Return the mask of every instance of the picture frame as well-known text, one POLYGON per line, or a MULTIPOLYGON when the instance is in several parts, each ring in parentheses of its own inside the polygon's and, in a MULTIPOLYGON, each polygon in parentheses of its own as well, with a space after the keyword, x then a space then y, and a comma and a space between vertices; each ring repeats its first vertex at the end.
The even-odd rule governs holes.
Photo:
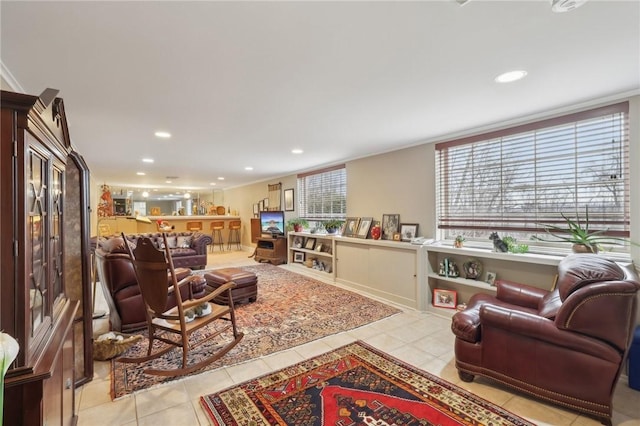
POLYGON ((410 241, 415 238, 417 237, 417 233, 419 224, 415 223, 402 223, 404 224, 400 224, 400 228, 401 240, 404 241, 410 241))
POLYGON ((265 210, 267 210, 269 206, 269 200, 268 198, 264 198, 263 201, 263 206, 265 210))
POLYGON ((314 250, 318 252, 322 252, 323 246, 323 244, 321 243, 317 243, 314 249, 314 250))
POLYGON ((401 241, 401 235, 403 235, 399 232, 394 232, 392 238, 393 241, 401 241))
POLYGON ((359 239, 360 238, 366 239, 373 221, 373 217, 363 217, 361 218, 360 219, 358 229, 356 235, 359 239))
POLYGON ((295 189, 291 188, 289 189, 285 189, 284 192, 284 210, 287 211, 293 211, 295 210, 294 203, 294 190, 295 189))
POLYGON ((451 309, 456 309, 457 303, 457 292, 453 290, 438 289, 434 289, 432 302, 433 306, 451 309))
POLYGON ((259 213, 259 207, 258 203, 254 203, 253 206, 253 213, 254 215, 258 215, 259 213))
POLYGON ((485 282, 490 285, 493 286, 495 286, 495 281, 497 276, 498 275, 494 272, 487 271, 487 274, 485 282))
POLYGON ((394 240, 394 234, 398 231, 400 220, 400 214, 383 214, 382 219, 382 240, 394 240))
POLYGON ((357 236, 358 226, 359 226, 360 218, 356 217, 348 217, 350 218, 346 218, 343 231, 342 230, 342 235, 348 237, 353 237, 357 236))
POLYGON ((302 248, 304 243, 304 238, 301 236, 295 236, 293 240, 292 245, 295 248, 302 248))
POLYGON ((307 238, 305 242, 305 244, 304 248, 308 250, 312 250, 315 248, 316 240, 315 238, 307 238))
POLYGON ((261 199, 258 203, 258 208, 259 212, 262 211, 264 211, 264 201, 262 200, 261 199))
POLYGON ((303 252, 294 252, 294 256, 293 261, 297 263, 304 263, 305 259, 305 253, 303 252))

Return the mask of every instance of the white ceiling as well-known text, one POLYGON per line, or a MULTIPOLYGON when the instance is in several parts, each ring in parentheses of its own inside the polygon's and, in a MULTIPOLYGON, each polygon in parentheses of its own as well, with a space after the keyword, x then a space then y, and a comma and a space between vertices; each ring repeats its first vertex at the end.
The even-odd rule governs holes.
POLYGON ((570 13, 552 13, 549 1, 471 1, 461 8, 455 1, 389 2, 168 2, 18 2, 0 1, 1 25, 1 56, 4 79, 17 82, 26 93, 38 94, 48 87, 59 89, 64 100, 73 144, 86 160, 95 178, 117 186, 211 188, 210 182, 219 182, 215 188, 227 188, 461 134, 500 123, 598 99, 640 93, 640 1, 591 1, 570 13), (526 69, 529 76, 518 82, 499 86, 493 80, 499 73, 515 69, 526 69), (169 130, 173 135, 169 142, 154 137, 154 130, 169 130), (165 184, 166 176, 178 176, 173 185, 165 184), (143 157, 155 158, 155 164, 142 164, 143 157), (304 149, 303 155, 290 154, 292 148, 304 149))

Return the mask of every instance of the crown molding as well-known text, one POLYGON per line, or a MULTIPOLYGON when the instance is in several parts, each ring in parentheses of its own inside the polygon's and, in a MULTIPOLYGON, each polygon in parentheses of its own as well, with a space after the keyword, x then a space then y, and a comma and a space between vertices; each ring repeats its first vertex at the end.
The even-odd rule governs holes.
POLYGON ((1 59, 0 62, 0 75, 7 84, 12 91, 21 93, 25 93, 24 89, 1 59))

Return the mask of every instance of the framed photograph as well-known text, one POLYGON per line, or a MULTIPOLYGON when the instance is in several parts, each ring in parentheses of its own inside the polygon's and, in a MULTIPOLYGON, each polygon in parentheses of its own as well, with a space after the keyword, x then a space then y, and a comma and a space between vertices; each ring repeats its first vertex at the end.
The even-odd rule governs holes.
POLYGON ((452 309, 456 309, 457 301, 457 292, 452 290, 434 289, 433 292, 433 306, 452 309))
POLYGON ((269 206, 269 200, 268 198, 264 198, 263 201, 263 206, 265 210, 267 210, 269 206))
POLYGON ((302 236, 295 236, 293 240, 292 244, 294 248, 301 248, 303 247, 304 239, 302 236))
POLYGON ((303 252, 294 252, 294 262, 301 263, 303 263, 305 260, 305 253, 303 252))
POLYGON ((264 204, 263 200, 260 200, 258 204, 258 210, 260 211, 264 211, 264 204))
POLYGON ((411 241, 412 239, 417 237, 418 224, 400 224, 400 231, 402 238, 401 236, 402 241, 411 241))
POLYGON ((352 217, 346 219, 342 235, 348 237, 356 237, 357 235, 358 227, 360 219, 361 218, 356 218, 352 217))
POLYGON ((389 240, 393 240, 394 235, 399 229, 399 222, 400 214, 383 214, 382 221, 382 239, 389 240))
POLYGON ((295 210, 294 205, 294 189, 292 188, 290 189, 285 189, 284 192, 284 210, 287 211, 293 211, 295 210))
POLYGON ((369 231, 373 221, 373 217, 364 217, 360 219, 356 237, 361 238, 367 238, 369 231))
POLYGON ((253 204, 253 211, 254 215, 258 215, 259 213, 259 207, 258 203, 254 203, 256 204, 253 204))
POLYGON ((305 242, 305 249, 312 250, 314 249, 316 243, 316 239, 314 238, 307 238, 305 242))
POLYGON ((315 251, 320 252, 322 252, 323 246, 323 244, 321 243, 317 243, 315 247, 315 251))
POLYGON ((486 282, 487 283, 492 286, 496 285, 495 284, 496 277, 496 273, 494 272, 487 271, 486 282))

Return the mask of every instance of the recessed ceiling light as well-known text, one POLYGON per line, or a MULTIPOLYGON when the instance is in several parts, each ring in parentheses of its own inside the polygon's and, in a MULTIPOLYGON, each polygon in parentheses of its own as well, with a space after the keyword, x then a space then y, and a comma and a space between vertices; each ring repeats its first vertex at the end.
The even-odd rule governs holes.
POLYGON ((144 176, 146 174, 143 172, 137 172, 136 174, 140 176, 144 176))
POLYGON ((143 197, 146 198, 150 195, 149 194, 147 191, 143 191, 142 194, 143 197))
POLYGON ((149 163, 153 163, 154 161, 154 159, 148 158, 144 158, 143 157, 142 162, 149 163))
POLYGON ((552 0, 552 11, 557 13, 561 13, 573 10, 583 5, 588 0, 552 0))
POLYGON ((211 182, 210 184, 211 186, 215 186, 217 184, 215 182, 211 182))
POLYGON ((170 180, 166 180, 165 183, 170 184, 173 182, 170 180))
POLYGON ((302 154, 304 151, 301 149, 292 149, 291 153, 296 154, 302 154))
POLYGON ((189 199, 191 196, 191 194, 187 192, 184 194, 184 198, 187 199, 189 199))
POLYGON ((172 135, 168 132, 164 131, 157 131, 153 134, 157 137, 160 138, 164 138, 164 139, 172 137, 170 136, 172 135))
POLYGON ((506 72, 500 75, 495 78, 495 81, 499 83, 506 83, 516 81, 521 79, 527 75, 527 72, 523 70, 516 70, 512 71, 506 72))
POLYGON ((252 171, 253 169, 254 168, 250 166, 246 166, 244 169, 248 171, 252 171))
POLYGON ((226 179, 223 177, 218 177, 217 179, 221 181, 226 179))

